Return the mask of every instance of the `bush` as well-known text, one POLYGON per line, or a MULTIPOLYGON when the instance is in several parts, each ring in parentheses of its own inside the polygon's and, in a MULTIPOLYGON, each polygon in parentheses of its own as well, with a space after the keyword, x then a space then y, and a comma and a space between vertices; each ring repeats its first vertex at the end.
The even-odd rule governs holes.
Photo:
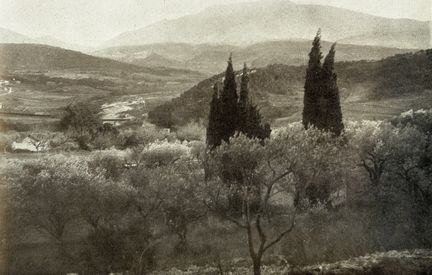
POLYGON ((135 129, 127 129, 122 131, 119 136, 118 148, 122 149, 138 147, 142 147, 158 140, 176 141, 175 134, 171 133, 168 129, 160 129, 155 126, 151 124, 144 124, 143 126, 135 129))
POLYGON ((0 133, 0 151, 3 152, 12 152, 12 146, 13 142, 15 142, 21 139, 22 135, 20 133, 14 132, 10 132, 6 133, 0 133))
POLYGON ((143 150, 141 154, 141 159, 145 162, 147 166, 160 166, 167 165, 181 159, 181 158, 189 156, 191 152, 191 148, 187 142, 183 142, 177 141, 173 142, 169 142, 166 140, 160 141, 158 140, 154 142, 147 145, 143 150))
POLYGON ((103 124, 100 116, 101 111, 100 107, 92 103, 86 102, 77 102, 66 107, 65 112, 60 122, 60 129, 67 133, 72 138, 76 141, 80 148, 85 150, 100 149, 105 149, 117 145, 118 130, 110 124, 106 123, 103 124))
POLYGON ((179 140, 184 141, 184 140, 189 141, 204 141, 205 139, 206 130, 203 124, 202 123, 194 122, 189 122, 189 123, 185 125, 180 127, 176 132, 176 135, 179 140))
MULTIPOLYGON (((70 270, 80 270, 91 273, 108 272, 115 272, 133 269, 140 274, 154 265, 155 245, 152 241, 153 232, 151 227, 154 223, 149 221, 150 217, 141 216, 136 206, 139 200, 141 213, 157 210, 156 204, 151 204, 151 198, 154 198, 156 189, 150 189, 146 186, 139 186, 132 182, 119 165, 122 161, 117 151, 99 153, 96 157, 92 156, 73 157, 62 155, 54 155, 36 160, 10 163, 7 173, 8 199, 11 221, 25 235, 35 229, 45 237, 49 244, 53 246, 61 264, 70 270), (80 249, 70 249, 68 233, 79 237, 80 249)), ((46 260, 53 261, 52 257, 46 260)), ((159 203, 158 199, 153 203, 159 203)))

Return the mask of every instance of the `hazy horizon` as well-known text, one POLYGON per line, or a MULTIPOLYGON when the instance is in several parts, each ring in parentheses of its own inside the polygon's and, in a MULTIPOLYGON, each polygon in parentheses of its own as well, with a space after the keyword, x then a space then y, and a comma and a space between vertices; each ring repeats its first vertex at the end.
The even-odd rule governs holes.
MULTIPOLYGON (((89 46, 97 46, 121 33, 138 29, 165 19, 172 19, 195 13, 214 5, 247 2, 255 2, 251 0, 158 0, 154 1, 124 0, 87 1, 83 0, 70 1, 64 0, 56 0, 40 2, 29 0, 0 0, 0 26, 33 38, 44 36, 49 36, 66 42, 89 46)), ((391 18, 407 18, 424 21, 432 20, 432 3, 428 0, 366 0, 362 1, 352 0, 295 0, 291 1, 300 4, 315 4, 326 5, 349 9, 373 15, 391 18)))

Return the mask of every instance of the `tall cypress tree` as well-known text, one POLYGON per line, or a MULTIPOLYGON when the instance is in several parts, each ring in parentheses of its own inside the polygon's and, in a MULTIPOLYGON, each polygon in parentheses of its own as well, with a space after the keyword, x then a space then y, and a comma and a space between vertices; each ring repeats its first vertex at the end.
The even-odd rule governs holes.
POLYGON ((220 145, 221 144, 220 129, 219 131, 220 125, 220 114, 219 101, 218 92, 219 94, 218 84, 216 83, 213 88, 214 89, 212 99, 210 105, 209 119, 208 123, 207 132, 207 144, 210 148, 214 148, 220 145))
POLYGON ((232 55, 230 55, 227 68, 225 74, 224 84, 219 98, 220 104, 220 135, 222 140, 228 142, 230 137, 234 135, 234 134, 237 129, 237 116, 238 112, 237 107, 238 101, 237 88, 234 71, 232 63, 232 55))
POLYGON ((339 91, 337 83, 337 76, 334 71, 335 49, 336 43, 334 43, 331 48, 324 61, 322 70, 321 75, 321 85, 320 104, 319 104, 321 115, 318 122, 319 128, 325 129, 330 131, 339 136, 344 128, 340 103, 339 91))
POLYGON ((269 124, 263 125, 262 121, 262 117, 257 106, 252 104, 251 100, 249 98, 249 77, 247 67, 244 63, 243 73, 241 78, 240 93, 238 107, 238 119, 237 130, 250 138, 257 138, 263 140, 269 137, 271 132, 269 124))
POLYGON ((238 121, 237 125, 238 131, 245 133, 246 133, 247 127, 248 114, 249 98, 248 100, 249 93, 249 89, 248 85, 249 79, 246 63, 245 62, 243 69, 242 77, 241 78, 240 93, 238 105, 238 121))
POLYGON ((271 132, 270 125, 262 123, 262 117, 256 105, 253 105, 249 99, 249 86, 248 88, 249 79, 248 70, 246 64, 244 65, 243 72, 241 79, 240 90, 240 96, 237 96, 237 92, 235 78, 235 74, 232 65, 232 57, 230 56, 225 76, 223 89, 219 91, 217 84, 215 84, 210 109, 208 126, 207 131, 207 145, 212 149, 220 145, 223 140, 227 142, 236 132, 242 133, 251 138, 258 138, 262 140, 269 137, 271 132))
POLYGON ((320 84, 321 62, 322 57, 320 41, 321 35, 321 30, 319 29, 316 35, 312 44, 312 48, 309 54, 309 59, 308 68, 306 74, 306 79, 304 87, 304 102, 303 117, 302 121, 304 126, 306 129, 312 125, 317 125, 317 120, 320 116, 318 105, 318 99, 320 92, 320 84))
POLYGON ((269 123, 263 124, 262 120, 262 116, 259 111, 258 107, 256 105, 248 104, 247 109, 247 114, 246 131, 243 133, 250 138, 257 138, 263 141, 265 139, 270 137, 271 131, 269 123))
POLYGON ((240 95, 239 102, 245 104, 247 104, 249 93, 249 88, 248 86, 249 82, 249 78, 248 71, 246 63, 244 63, 244 65, 241 80, 240 91, 240 95))

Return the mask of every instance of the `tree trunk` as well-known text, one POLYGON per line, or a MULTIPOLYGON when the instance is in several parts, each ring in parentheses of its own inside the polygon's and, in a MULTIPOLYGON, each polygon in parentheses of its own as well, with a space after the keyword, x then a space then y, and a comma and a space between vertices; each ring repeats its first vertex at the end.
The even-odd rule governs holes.
POLYGON ((253 265, 254 275, 261 275, 261 257, 257 256, 258 257, 253 258, 253 265))

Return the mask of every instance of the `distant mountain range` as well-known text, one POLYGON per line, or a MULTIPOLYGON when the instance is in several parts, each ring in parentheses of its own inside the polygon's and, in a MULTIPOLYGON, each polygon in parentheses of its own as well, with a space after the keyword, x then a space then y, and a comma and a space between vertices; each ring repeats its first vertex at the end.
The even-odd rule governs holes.
POLYGON ((24 43, 29 44, 41 44, 53 46, 68 49, 80 51, 90 51, 95 50, 90 47, 85 46, 76 44, 64 42, 58 39, 48 36, 44 36, 33 38, 27 36, 13 31, 5 28, 0 28, 0 43, 15 43, 20 44, 24 43))
POLYGON ((283 0, 269 0, 216 6, 208 8, 199 13, 182 17, 177 19, 162 21, 137 30, 123 33, 105 43, 105 47, 171 42, 198 44, 202 43, 217 44, 248 45, 271 40, 310 39, 314 36, 318 28, 322 29, 324 39, 330 41, 338 41, 349 44, 374 45, 389 47, 422 49, 431 47, 431 23, 407 19, 392 19, 375 16, 335 7, 315 5, 303 5, 283 0))
MULTIPOLYGON (((432 101, 432 50, 397 55, 375 62, 365 61, 339 62, 335 65, 344 113, 350 119, 365 119, 388 118, 394 115, 410 109, 430 108, 432 101)), ((283 118, 287 118, 293 121, 301 119, 301 108, 303 104, 303 89, 305 78, 306 66, 292 66, 277 64, 250 70, 250 93, 253 102, 259 106, 264 117, 268 120, 277 120, 283 118)), ((165 127, 170 125, 179 126, 191 121, 205 120, 207 117, 214 84, 223 80, 224 74, 220 73, 205 80, 185 92, 179 97, 156 108, 149 113, 149 118, 153 123, 165 127)), ((241 69, 237 73, 237 85, 239 85, 241 69)))
MULTIPOLYGON (((235 63, 235 67, 240 68, 245 61, 249 67, 262 67, 273 64, 303 65, 307 63, 308 57, 308 53, 311 47, 311 41, 305 40, 291 40, 289 41, 271 41, 259 43, 244 47, 229 45, 219 45, 201 44, 197 45, 182 43, 161 43, 137 46, 127 46, 108 48, 94 52, 91 54, 133 64, 148 67, 168 67, 194 70, 206 73, 210 75, 216 74, 222 72, 226 66, 226 61, 230 53, 233 53, 235 63)), ((394 55, 409 52, 409 49, 402 49, 372 46, 364 46, 345 44, 337 44, 337 60, 342 61, 365 60, 379 60, 394 55)), ((324 52, 329 49, 331 42, 322 42, 324 52)))
MULTIPOLYGON (((393 19, 380 17, 335 7, 320 5, 306 5, 298 4, 285 0, 262 0, 260 1, 221 5, 210 7, 198 13, 171 20, 166 20, 155 23, 134 31, 125 32, 100 45, 98 49, 122 46, 131 46, 161 43, 211 44, 221 47, 225 45, 246 46, 263 42, 286 40, 310 40, 321 27, 323 40, 347 44, 365 45, 411 49, 423 49, 432 47, 432 21, 427 22, 408 19, 393 19)), ((31 37, 0 27, 0 43, 29 43, 50 45, 89 53, 97 48, 65 42, 50 36, 31 37)), ((164 54, 156 53, 168 58, 164 54)))

